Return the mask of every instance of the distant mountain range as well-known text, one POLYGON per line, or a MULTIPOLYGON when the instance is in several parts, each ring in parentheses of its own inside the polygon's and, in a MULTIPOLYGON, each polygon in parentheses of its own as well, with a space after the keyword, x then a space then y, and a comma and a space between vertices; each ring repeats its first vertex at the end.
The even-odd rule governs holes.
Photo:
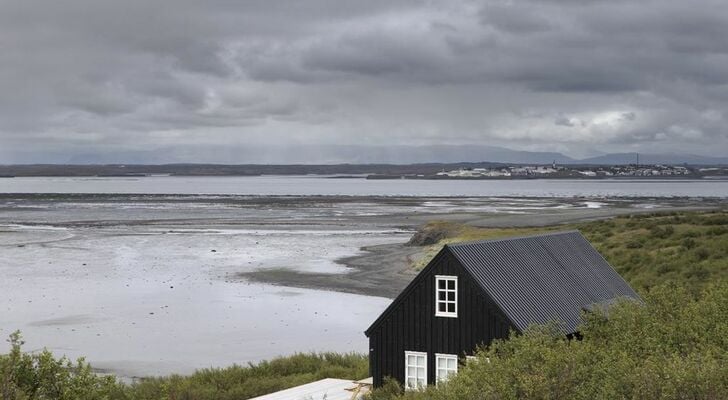
MULTIPOLYGON (((638 158, 637 153, 612 153, 584 159, 573 158, 558 152, 523 151, 494 146, 454 145, 410 146, 403 145, 383 146, 331 145, 316 146, 311 145, 266 147, 262 146, 198 148, 194 152, 168 148, 138 152, 100 153, 80 155, 68 159, 67 164, 158 164, 181 163, 234 164, 400 164, 481 162, 519 164, 580 164, 611 165, 636 163, 638 158)), ((688 154, 639 154, 639 162, 643 164, 665 164, 724 165, 728 164, 728 157, 711 157, 688 154)))

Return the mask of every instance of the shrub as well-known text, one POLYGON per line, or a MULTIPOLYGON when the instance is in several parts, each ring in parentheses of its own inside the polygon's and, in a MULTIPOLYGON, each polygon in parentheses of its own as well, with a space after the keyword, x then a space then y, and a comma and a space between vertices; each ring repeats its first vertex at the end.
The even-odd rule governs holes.
POLYGON ((258 396, 325 378, 362 379, 368 376, 368 358, 360 354, 314 353, 312 354, 298 354, 244 366, 234 366, 226 368, 203 369, 187 377, 180 376, 146 379, 130 387, 129 392, 132 399, 147 400, 170 399, 203 400, 240 400, 258 396))
POLYGON ((329 377, 333 378, 362 379, 369 375, 367 356, 353 353, 349 354, 326 353, 316 354, 299 354, 254 364, 217 369, 204 369, 186 377, 174 375, 162 378, 148 378, 134 384, 126 385, 109 376, 100 376, 93 373, 90 366, 81 359, 75 365, 65 358, 56 359, 48 350, 38 353, 23 353, 21 348, 23 343, 18 332, 10 336, 11 349, 9 354, 0 356, 0 400, 139 400, 234 400, 242 400, 329 377))
POLYGON ((693 238, 689 237, 686 237, 682 242, 683 247, 688 250, 695 248, 696 244, 696 242, 693 238))
POLYGON ((669 225, 663 227, 656 225, 650 228, 651 235, 656 238, 662 239, 666 239, 673 235, 674 231, 673 227, 669 225))
POLYGON ((24 343, 19 332, 14 332, 8 340, 12 349, 9 354, 0 355, 0 399, 5 400, 51 399, 58 400, 103 400, 126 399, 123 386, 117 382, 115 378, 110 376, 99 376, 93 373, 89 365, 80 358, 75 364, 64 357, 57 359, 47 350, 37 353, 22 353, 21 348, 24 343))

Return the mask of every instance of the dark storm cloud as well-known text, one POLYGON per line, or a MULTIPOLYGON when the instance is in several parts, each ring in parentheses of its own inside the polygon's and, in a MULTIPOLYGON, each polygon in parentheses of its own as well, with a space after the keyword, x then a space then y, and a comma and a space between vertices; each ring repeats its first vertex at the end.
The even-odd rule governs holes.
POLYGON ((0 3, 0 162, 19 161, 17 154, 33 153, 37 162, 46 154, 145 149, 175 146, 187 156, 203 146, 293 143, 349 144, 366 143, 482 143, 563 151, 687 151, 720 155, 727 147, 728 65, 728 4, 721 0, 677 1, 472 1, 450 2, 402 1, 193 1, 189 0, 129 1, 71 0, 62 2, 9 0, 0 3))

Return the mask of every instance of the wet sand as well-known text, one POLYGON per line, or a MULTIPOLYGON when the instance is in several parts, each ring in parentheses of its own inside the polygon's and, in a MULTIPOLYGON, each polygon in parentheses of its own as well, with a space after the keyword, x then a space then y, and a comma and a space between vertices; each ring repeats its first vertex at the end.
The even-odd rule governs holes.
MULTIPOLYGON (((337 262, 350 268, 350 272, 334 276, 323 274, 304 273, 285 268, 273 269, 263 269, 237 274, 238 277, 251 281, 295 287, 327 290, 393 298, 398 295, 417 273, 411 266, 418 259, 424 256, 424 248, 397 243, 383 245, 362 247, 363 254, 337 260, 337 262)), ((685 202, 661 203, 660 207, 624 207, 589 209, 576 209, 552 213, 541 213, 535 218, 533 214, 494 214, 484 215, 480 213, 454 213, 423 216, 419 215, 400 215, 392 219, 399 218, 400 224, 408 224, 407 228, 414 230, 420 225, 432 220, 453 221, 479 227, 493 228, 516 227, 534 227, 551 226, 606 219, 617 216, 644 213, 686 211, 707 211, 727 207, 721 202, 705 205, 698 205, 685 202)))

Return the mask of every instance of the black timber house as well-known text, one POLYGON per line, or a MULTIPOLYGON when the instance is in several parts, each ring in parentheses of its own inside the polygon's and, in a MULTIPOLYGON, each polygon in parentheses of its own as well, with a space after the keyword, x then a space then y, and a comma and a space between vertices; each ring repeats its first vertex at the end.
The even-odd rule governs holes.
POLYGON ((577 333, 581 312, 600 304, 608 304, 621 297, 640 299, 632 289, 577 230, 524 237, 446 245, 365 332, 369 340, 370 371, 375 387, 381 386, 385 377, 392 377, 410 389, 434 383, 457 371, 459 361, 475 352, 476 346, 489 344, 493 339, 506 338, 511 330, 522 333, 529 325, 557 321, 566 335, 577 333))

